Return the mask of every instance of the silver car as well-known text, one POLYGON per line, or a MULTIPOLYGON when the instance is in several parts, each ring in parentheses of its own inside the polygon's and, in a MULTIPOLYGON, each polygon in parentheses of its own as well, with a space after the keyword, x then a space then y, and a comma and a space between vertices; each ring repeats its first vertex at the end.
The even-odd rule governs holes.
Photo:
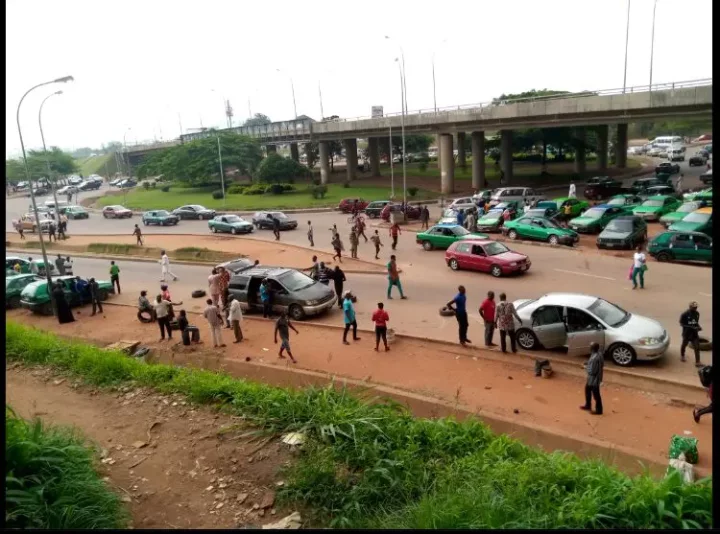
POLYGON ((584 356, 590 354, 590 344, 596 341, 615 364, 622 366, 632 366, 637 359, 652 360, 659 358, 667 351, 670 343, 670 336, 660 323, 652 319, 630 313, 609 302, 597 297, 576 293, 549 293, 537 299, 521 299, 514 302, 518 314, 522 321, 522 326, 516 322, 516 335, 518 343, 523 349, 530 350, 538 348, 552 349, 566 347, 569 355, 584 356))

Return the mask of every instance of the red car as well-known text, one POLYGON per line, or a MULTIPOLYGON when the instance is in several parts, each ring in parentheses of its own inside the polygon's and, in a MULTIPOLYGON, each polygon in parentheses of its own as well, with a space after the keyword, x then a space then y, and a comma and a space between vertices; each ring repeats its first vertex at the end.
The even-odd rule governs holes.
POLYGON ((368 206, 368 202, 360 198, 347 198, 340 201, 338 208, 342 213, 352 213, 354 203, 357 202, 358 210, 363 210, 368 206))
POLYGON ((487 272, 496 277, 525 272, 531 267, 531 262, 528 256, 510 250, 503 243, 485 239, 465 239, 451 244, 446 252, 445 259, 449 267, 456 271, 461 269, 487 272))
POLYGON ((111 206, 107 206, 102 210, 102 214, 104 218, 132 218, 132 211, 122 206, 118 205, 113 205, 111 206))
MULTIPOLYGON (((383 221, 389 221, 391 211, 396 213, 396 220, 398 220, 398 213, 400 217, 402 217, 401 208, 401 204, 396 204, 392 203, 385 206, 381 212, 380 217, 383 221)), ((419 219, 420 217, 421 211, 419 207, 408 205, 406 209, 408 219, 419 219)))

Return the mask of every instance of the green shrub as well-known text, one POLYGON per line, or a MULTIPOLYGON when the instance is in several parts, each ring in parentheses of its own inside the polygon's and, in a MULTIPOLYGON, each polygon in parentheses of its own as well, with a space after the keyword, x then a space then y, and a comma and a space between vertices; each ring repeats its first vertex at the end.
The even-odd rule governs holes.
POLYGON ((171 186, 169 185, 164 185, 160 188, 162 192, 169 192, 171 186))
POLYGON ((292 184, 272 184, 266 187, 266 192, 267 192, 275 195, 290 192, 296 191, 296 187, 292 184))
POLYGON ((155 181, 151 182, 150 183, 150 188, 152 189, 156 189, 157 185, 157 182, 155 181))
POLYGON ((412 186, 414 187, 411 187, 407 188, 407 191, 410 196, 414 198, 417 194, 420 188, 412 186))
POLYGON ((216 190, 212 192, 212 198, 217 200, 218 199, 222 199, 224 198, 224 194, 222 190, 216 190))
POLYGON ((322 184, 320 185, 316 185, 311 187, 310 189, 312 196, 316 199, 320 199, 324 198, 328 190, 327 185, 322 184))
POLYGON ((239 184, 232 184, 227 188, 226 193, 229 194, 243 194, 245 190, 248 186, 247 185, 239 184))
POLYGON ((151 185, 150 182, 146 181, 144 181, 143 184, 143 186, 145 190, 149 190, 151 185))
POLYGON ((265 194, 267 190, 267 186, 263 184, 254 184, 246 188, 243 192, 244 195, 258 195, 265 194))
POLYGON ((422 172, 426 171, 428 167, 428 163, 423 161, 419 163, 418 167, 421 172, 422 172))
POLYGON ((297 162, 291 158, 286 158, 276 153, 272 153, 261 161, 255 174, 255 178, 260 182, 267 183, 293 183, 296 178, 307 178, 310 174, 310 170, 305 166, 297 162))
POLYGON ((344 183, 343 181, 343 188, 349 188, 351 187, 351 183, 349 181, 345 181, 344 183))

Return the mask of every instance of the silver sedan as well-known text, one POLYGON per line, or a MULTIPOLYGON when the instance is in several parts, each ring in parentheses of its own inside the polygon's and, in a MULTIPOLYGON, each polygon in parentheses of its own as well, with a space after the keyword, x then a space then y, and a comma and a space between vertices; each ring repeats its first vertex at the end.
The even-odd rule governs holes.
POLYGON ((590 344, 596 341, 618 366, 632 366, 637 359, 654 360, 664 355, 670 343, 670 336, 660 323, 654 320, 628 312, 609 302, 597 297, 575 293, 551 293, 536 299, 521 299, 513 302, 523 325, 516 322, 517 342, 523 349, 530 350, 540 348, 552 349, 566 347, 570 355, 585 356, 590 354, 590 344))

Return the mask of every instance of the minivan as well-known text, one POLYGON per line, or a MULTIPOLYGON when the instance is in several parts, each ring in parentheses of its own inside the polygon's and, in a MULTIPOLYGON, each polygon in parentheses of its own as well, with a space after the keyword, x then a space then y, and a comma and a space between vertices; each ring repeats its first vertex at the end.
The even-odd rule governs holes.
POLYGON ((534 191, 533 189, 524 187, 506 187, 497 189, 494 191, 491 197, 490 204, 493 205, 503 202, 517 201, 524 204, 525 200, 529 200, 531 203, 537 201, 544 200, 546 197, 534 191))

